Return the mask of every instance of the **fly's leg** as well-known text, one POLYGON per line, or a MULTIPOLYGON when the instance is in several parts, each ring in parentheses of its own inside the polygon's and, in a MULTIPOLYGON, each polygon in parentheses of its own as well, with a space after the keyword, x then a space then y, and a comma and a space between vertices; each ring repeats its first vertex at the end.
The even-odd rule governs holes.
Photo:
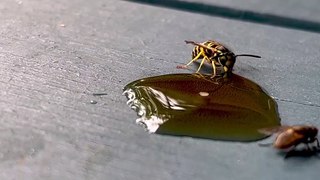
POLYGON ((296 150, 296 146, 298 145, 294 145, 291 149, 291 150, 288 151, 285 156, 284 159, 286 159, 292 156, 293 156, 299 152, 297 151, 296 150))
POLYGON ((261 147, 267 147, 273 145, 273 143, 259 143, 258 145, 261 147))
POLYGON ((307 151, 311 151, 311 149, 309 145, 309 143, 304 144, 306 145, 307 149, 307 151))
POLYGON ((310 149, 311 150, 309 145, 311 142, 314 146, 315 141, 316 143, 316 147, 312 146, 313 149, 319 149, 320 151, 319 147, 320 148, 319 140, 315 137, 316 138, 311 138, 306 142, 305 143, 307 146, 308 151, 310 149))
POLYGON ((315 140, 317 143, 317 147, 320 148, 320 146, 318 138, 315 138, 315 140))

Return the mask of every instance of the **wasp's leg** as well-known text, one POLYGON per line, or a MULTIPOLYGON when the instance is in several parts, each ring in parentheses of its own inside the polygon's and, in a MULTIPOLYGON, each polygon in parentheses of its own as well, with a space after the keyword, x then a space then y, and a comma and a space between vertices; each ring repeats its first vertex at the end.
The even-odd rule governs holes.
POLYGON ((220 57, 217 57, 217 59, 220 65, 223 66, 223 64, 221 62, 220 57))
POLYGON ((198 55, 185 65, 180 65, 176 67, 179 69, 187 69, 188 66, 192 63, 198 60, 199 58, 202 54, 203 53, 199 53, 198 55))
POLYGON ((225 75, 222 77, 227 77, 231 76, 232 72, 233 71, 229 71, 229 68, 227 66, 223 66, 224 74, 225 75))
POLYGON ((207 58, 208 57, 204 57, 201 62, 199 66, 197 71, 195 72, 198 73, 199 72, 204 62, 207 58))
POLYGON ((224 72, 224 73, 228 73, 228 69, 229 70, 227 66, 223 66, 224 72))
POLYGON ((199 73, 194 73, 196 74, 192 74, 198 78, 206 79, 205 78, 205 76, 199 73))
POLYGON ((213 76, 211 77, 215 77, 216 75, 216 67, 214 61, 211 61, 213 69, 213 76))
MULTIPOLYGON (((206 57, 204 50, 201 48, 200 51, 197 56, 193 58, 190 62, 185 65, 185 67, 189 66, 191 63, 197 61, 201 56, 201 55, 205 57, 206 57)), ((204 61, 200 62, 203 63, 203 62, 204 61)))
POLYGON ((189 63, 186 64, 186 66, 190 65, 191 63, 199 59, 201 55, 204 55, 204 52, 202 48, 199 54, 198 52, 198 55, 192 59, 189 63))

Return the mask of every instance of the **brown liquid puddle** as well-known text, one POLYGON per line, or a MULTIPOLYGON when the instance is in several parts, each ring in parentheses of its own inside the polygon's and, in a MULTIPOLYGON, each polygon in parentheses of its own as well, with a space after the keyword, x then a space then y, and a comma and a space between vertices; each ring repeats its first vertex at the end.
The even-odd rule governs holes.
POLYGON ((218 140, 241 141, 255 141, 267 136, 260 133, 256 130, 263 128, 280 125, 280 119, 278 115, 276 102, 257 84, 247 79, 235 74, 228 79, 222 78, 211 78, 207 76, 196 74, 171 74, 141 79, 130 83, 124 89, 124 93, 128 99, 127 104, 138 113, 139 118, 135 121, 142 125, 151 133, 212 139, 218 140))

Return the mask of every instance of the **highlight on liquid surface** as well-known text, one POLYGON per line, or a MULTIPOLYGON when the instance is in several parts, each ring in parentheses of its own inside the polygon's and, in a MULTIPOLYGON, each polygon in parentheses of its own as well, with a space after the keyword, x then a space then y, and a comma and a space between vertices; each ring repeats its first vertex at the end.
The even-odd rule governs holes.
POLYGON ((278 115, 276 102, 258 85, 253 82, 238 75, 232 75, 229 79, 219 77, 213 79, 209 76, 205 76, 196 74, 171 74, 145 78, 129 83, 124 89, 124 94, 128 99, 127 104, 138 113, 139 118, 135 121, 139 124, 143 125, 148 132, 153 133, 182 136, 186 136, 211 139, 219 140, 242 141, 252 141, 261 139, 267 136, 258 132, 258 129, 280 125, 280 119, 278 115))

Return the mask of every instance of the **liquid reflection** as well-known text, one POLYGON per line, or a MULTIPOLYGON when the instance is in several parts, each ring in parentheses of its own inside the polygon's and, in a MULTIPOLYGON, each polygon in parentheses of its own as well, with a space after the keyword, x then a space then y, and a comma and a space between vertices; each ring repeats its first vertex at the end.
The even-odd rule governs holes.
POLYGON ((139 118, 135 122, 144 126, 148 132, 153 133, 214 139, 221 140, 244 141, 252 141, 261 139, 266 136, 261 134, 256 130, 267 127, 276 126, 280 124, 280 119, 278 115, 276 103, 260 86, 249 80, 237 75, 233 75, 230 79, 218 78, 211 79, 209 76, 201 76, 194 74, 173 74, 147 78, 135 81, 127 85, 124 89, 124 93, 128 99, 127 104, 138 113, 139 118))

